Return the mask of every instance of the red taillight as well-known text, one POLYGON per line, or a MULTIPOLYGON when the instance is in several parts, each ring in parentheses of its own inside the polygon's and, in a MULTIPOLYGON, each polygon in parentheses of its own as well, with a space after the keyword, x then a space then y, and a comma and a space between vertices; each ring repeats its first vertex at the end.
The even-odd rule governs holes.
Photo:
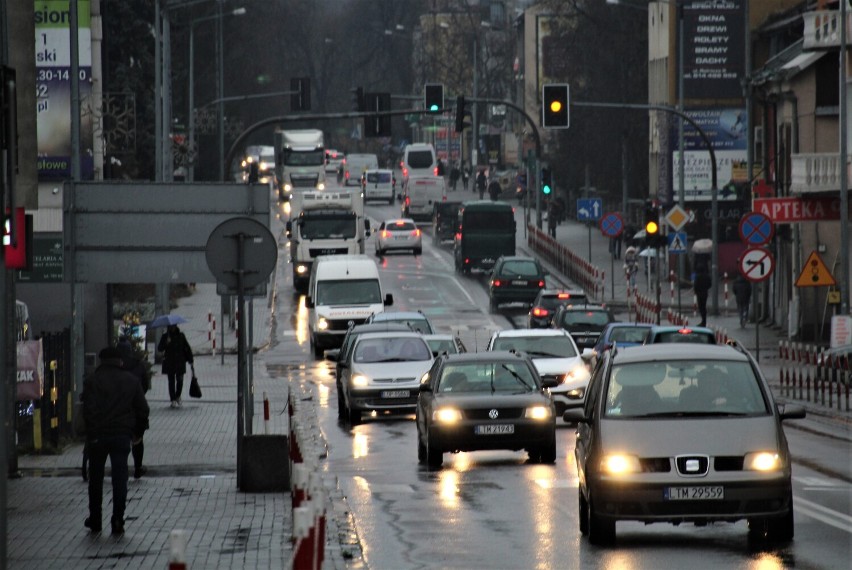
POLYGON ((436 166, 434 169, 434 176, 438 176, 438 169, 436 166))
POLYGON ((382 238, 389 238, 390 236, 390 232, 386 230, 382 230, 381 235, 382 238))
POLYGON ((545 286, 545 282, 544 280, 540 280, 538 283, 539 288, 544 288, 545 286))
POLYGON ((455 235, 455 239, 460 240, 462 236, 460 232, 457 232, 455 235))
POLYGON ((349 180, 350 174, 347 170, 345 173, 345 178, 349 180))
POLYGON ((533 316, 538 317, 543 317, 548 316, 549 312, 547 309, 539 307, 535 307, 532 311, 533 316))
POLYGON ((465 265, 470 264, 470 260, 469 258, 465 258, 464 263, 465 265))
POLYGON ((692 329, 684 328, 683 329, 679 329, 677 332, 680 334, 692 334, 692 329))
POLYGON ((403 177, 407 177, 408 176, 408 172, 407 168, 402 167, 404 168, 402 168, 403 177))
POLYGON ((560 293, 556 295, 558 299, 570 299, 571 295, 568 293, 560 293))
POLYGON ((421 233, 421 230, 418 228, 413 231, 412 234, 415 237, 420 237, 421 233))
POLYGON ((503 284, 502 283, 499 279, 496 279, 491 281, 491 285, 495 287, 499 287, 503 284))
POLYGON ((408 206, 410 205, 410 197, 406 196, 405 201, 405 205, 408 206))
POLYGON ((396 221, 395 224, 397 226, 401 226, 405 225, 405 222, 400 220, 401 221, 396 221))

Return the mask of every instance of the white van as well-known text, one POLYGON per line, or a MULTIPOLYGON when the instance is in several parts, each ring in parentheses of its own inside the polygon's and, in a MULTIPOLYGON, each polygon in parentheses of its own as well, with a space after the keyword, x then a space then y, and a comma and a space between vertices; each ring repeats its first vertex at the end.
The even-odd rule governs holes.
POLYGON ((338 182, 347 185, 361 185, 361 175, 370 169, 378 169, 378 157, 374 154, 347 154, 342 163, 340 173, 338 176, 338 182))
POLYGON ((447 200, 446 184, 443 177, 427 176, 411 176, 403 185, 402 216, 414 219, 431 219, 435 203, 439 203, 447 200))
POLYGON ((413 143, 405 147, 401 164, 403 183, 410 177, 417 176, 437 176, 437 157, 433 145, 429 143, 413 143))
POLYGON ((318 256, 313 264, 305 306, 311 310, 309 321, 310 343, 316 358, 322 358, 325 349, 339 347, 348 328, 352 325, 363 324, 372 314, 383 312, 384 308, 393 304, 393 298, 391 294, 384 295, 376 262, 366 255, 334 255, 330 256, 318 256))
POLYGON ((395 194, 395 185, 396 181, 392 170, 384 169, 370 169, 365 172, 363 189, 363 193, 365 202, 369 200, 381 200, 393 205, 395 194))

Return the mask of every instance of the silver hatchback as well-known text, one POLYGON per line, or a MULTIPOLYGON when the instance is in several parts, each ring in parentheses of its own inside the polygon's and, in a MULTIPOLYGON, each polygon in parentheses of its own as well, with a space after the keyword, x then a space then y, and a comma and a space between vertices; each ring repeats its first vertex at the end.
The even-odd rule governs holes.
POLYGON ((591 378, 584 406, 566 410, 564 420, 578 423, 575 453, 580 483, 578 500, 580 529, 594 545, 613 542, 617 520, 632 520, 645 522, 694 523, 748 521, 750 533, 759 538, 788 542, 794 536, 790 456, 781 420, 804 418, 802 407, 777 405, 757 364, 745 350, 730 346, 694 345, 687 351, 673 351, 668 344, 607 350, 591 378))

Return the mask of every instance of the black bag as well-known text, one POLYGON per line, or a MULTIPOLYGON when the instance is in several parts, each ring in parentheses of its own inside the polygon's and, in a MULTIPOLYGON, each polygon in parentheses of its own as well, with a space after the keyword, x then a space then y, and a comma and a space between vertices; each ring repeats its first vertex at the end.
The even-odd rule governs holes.
POLYGON ((199 384, 193 366, 192 368, 192 376, 189 388, 189 393, 190 397, 195 398, 202 398, 202 392, 199 384))

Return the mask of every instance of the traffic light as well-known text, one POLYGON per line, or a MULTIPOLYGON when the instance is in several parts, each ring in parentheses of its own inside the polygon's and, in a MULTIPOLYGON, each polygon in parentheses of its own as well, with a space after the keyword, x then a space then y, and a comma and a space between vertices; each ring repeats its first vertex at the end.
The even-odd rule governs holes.
POLYGON ((551 171, 549 167, 542 167, 541 172, 541 187, 543 195, 550 195, 552 192, 552 178, 551 171))
POLYGON ((645 243, 647 247, 656 247, 660 244, 661 236, 661 230, 659 222, 659 216, 658 209, 652 205, 646 205, 644 217, 645 243))
POLYGON ((291 111, 309 111, 311 106, 310 97, 310 77, 303 77, 301 78, 291 78, 291 83, 290 87, 291 95, 291 111))
MULTIPOLYGON (((364 137, 387 137, 392 136, 391 127, 391 117, 387 115, 372 115, 364 117, 364 137)), ((364 106, 364 111, 371 112, 375 111, 379 112, 391 110, 391 96, 389 92, 381 93, 368 93, 363 94, 364 106)))
POLYGON ((542 88, 542 126, 546 128, 569 128, 569 86, 566 84, 545 84, 542 88))
POLYGON ((365 112, 365 104, 364 91, 362 87, 358 87, 350 89, 352 105, 352 110, 356 112, 365 112))
POLYGON ((425 84, 424 89, 424 97, 425 109, 432 112, 441 112, 444 108, 444 88, 443 84, 425 84))
POLYGON ((462 95, 457 97, 456 107, 455 122, 455 132, 462 133, 467 126, 471 125, 464 122, 465 116, 465 97, 462 95))

